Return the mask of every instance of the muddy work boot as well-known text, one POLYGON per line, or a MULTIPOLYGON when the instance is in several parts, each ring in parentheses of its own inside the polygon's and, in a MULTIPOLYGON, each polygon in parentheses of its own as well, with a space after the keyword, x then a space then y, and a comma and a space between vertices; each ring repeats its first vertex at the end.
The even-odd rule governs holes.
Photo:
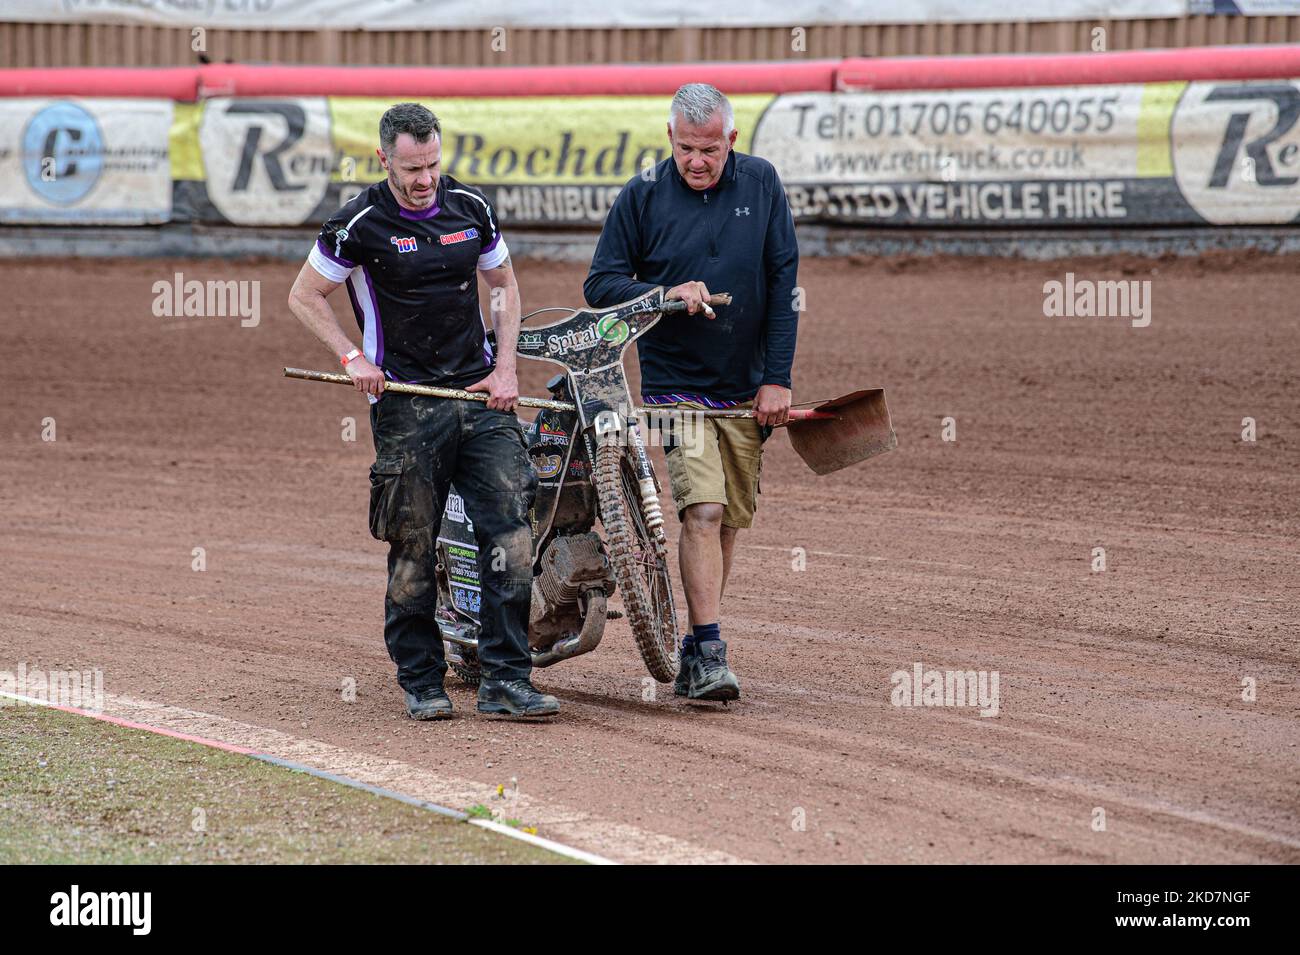
POLYGON ((453 711, 452 704, 448 696, 441 687, 434 687, 415 692, 403 691, 408 715, 414 720, 430 720, 451 718, 453 711))
POLYGON ((527 679, 503 680, 482 679, 479 684, 477 710, 482 713, 507 715, 519 717, 546 717, 558 714, 560 705, 555 697, 540 693, 527 679))
POLYGON ((721 640, 708 640, 697 644, 695 651, 689 658, 683 655, 683 668, 687 676, 687 697, 692 700, 727 701, 738 699, 740 693, 739 681, 729 668, 726 659, 726 643, 721 640))

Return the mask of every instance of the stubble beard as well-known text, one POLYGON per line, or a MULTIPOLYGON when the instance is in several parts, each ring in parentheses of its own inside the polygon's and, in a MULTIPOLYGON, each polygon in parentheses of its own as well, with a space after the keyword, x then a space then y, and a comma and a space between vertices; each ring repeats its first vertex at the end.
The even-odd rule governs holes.
POLYGON ((395 176, 394 172, 390 170, 388 176, 390 188, 403 204, 412 209, 421 209, 428 208, 431 204, 437 189, 431 189, 429 193, 421 199, 414 196, 411 190, 402 186, 395 176))

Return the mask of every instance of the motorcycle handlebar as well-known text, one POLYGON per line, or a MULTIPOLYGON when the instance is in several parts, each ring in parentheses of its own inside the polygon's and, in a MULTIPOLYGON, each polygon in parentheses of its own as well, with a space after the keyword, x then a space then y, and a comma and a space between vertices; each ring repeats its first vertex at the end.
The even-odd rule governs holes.
MULTIPOLYGON (((664 302, 658 311, 665 315, 687 312, 687 304, 680 300, 670 300, 664 302)), ((711 306, 722 306, 731 304, 732 298, 731 293, 718 293, 710 296, 706 303, 711 306)))

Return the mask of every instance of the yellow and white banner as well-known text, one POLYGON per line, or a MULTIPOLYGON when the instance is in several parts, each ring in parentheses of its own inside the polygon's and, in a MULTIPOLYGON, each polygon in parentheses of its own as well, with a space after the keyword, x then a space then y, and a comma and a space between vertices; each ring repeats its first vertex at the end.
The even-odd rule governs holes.
MULTIPOLYGON (((489 193, 503 222, 599 226, 619 189, 636 173, 668 156, 667 97, 566 97, 460 98, 426 102, 442 125, 442 170, 489 193)), ((173 170, 177 180, 203 186, 177 191, 180 214, 199 219, 221 218, 239 224, 297 224, 318 219, 325 205, 340 206, 361 188, 385 176, 377 157, 379 118, 392 103, 386 99, 333 98, 211 99, 198 106, 178 107, 178 129, 173 136, 173 170)), ((772 95, 739 95, 732 99, 741 136, 737 148, 749 149, 749 134, 772 95)))
POLYGON ((773 162, 783 178, 796 218, 879 224, 992 225, 1235 223, 1290 223, 1300 215, 1300 88, 1296 81, 1215 81, 1016 89, 782 95, 765 111, 753 136, 753 151, 773 162))
MULTIPOLYGON (((869 225, 1005 226, 1219 224, 1285 224, 1300 220, 1300 80, 1271 80, 909 92, 756 94, 733 97, 739 150, 769 159, 781 176, 797 220, 869 225)), ((383 173, 375 154, 385 100, 315 97, 211 98, 193 105, 154 100, 0 100, 0 221, 15 223, 147 224, 170 220, 257 226, 314 226, 383 173)), ((486 191, 504 225, 599 227, 623 183, 668 155, 666 97, 595 96, 450 99, 426 102, 442 121, 443 171, 486 191)))

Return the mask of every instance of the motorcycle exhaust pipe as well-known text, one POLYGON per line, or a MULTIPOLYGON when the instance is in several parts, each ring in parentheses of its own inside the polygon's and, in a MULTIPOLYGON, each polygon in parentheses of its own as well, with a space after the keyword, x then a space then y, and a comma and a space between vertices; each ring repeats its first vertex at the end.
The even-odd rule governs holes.
POLYGON ((546 650, 532 653, 532 663, 534 667, 545 667, 588 652, 596 648, 603 636, 606 619, 606 607, 607 599, 604 593, 598 590, 590 590, 586 592, 587 604, 582 629, 578 635, 558 641, 546 650))
MULTIPOLYGON (((579 634, 559 641, 543 651, 530 651, 533 667, 545 667, 594 650, 602 639, 607 615, 607 598, 600 590, 587 591, 587 612, 584 618, 583 627, 579 634)), ((462 646, 477 649, 478 643, 476 638, 468 635, 469 624, 438 620, 439 635, 451 645, 448 649, 448 658, 455 657, 454 663, 464 664, 464 659, 455 654, 455 647, 462 646)))

